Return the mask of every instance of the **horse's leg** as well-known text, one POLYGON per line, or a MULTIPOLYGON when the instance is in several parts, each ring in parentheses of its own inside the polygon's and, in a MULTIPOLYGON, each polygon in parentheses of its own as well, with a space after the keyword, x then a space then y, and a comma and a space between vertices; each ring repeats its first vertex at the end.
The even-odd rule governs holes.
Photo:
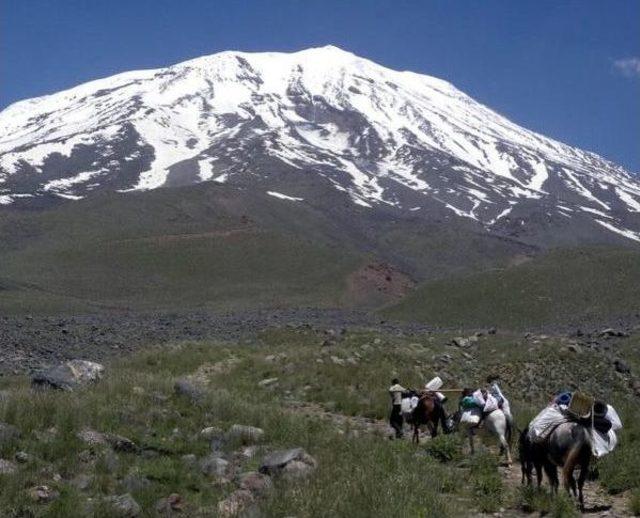
POLYGON ((563 486, 567 492, 570 492, 572 489, 575 496, 576 490, 576 485, 574 477, 574 471, 577 464, 578 464, 581 448, 574 447, 568 453, 562 470, 562 474, 563 486))
POLYGON ((474 441, 474 437, 473 428, 469 428, 467 432, 468 434, 470 449, 470 453, 471 455, 475 454, 474 441))
POLYGON ((510 466, 512 465, 512 460, 509 443, 508 442, 506 438, 503 434, 499 434, 499 439, 501 446, 501 452, 505 452, 506 456, 507 465, 510 466))
POLYGON ((434 422, 432 419, 428 421, 427 425, 429 429, 431 437, 432 438, 436 437, 437 435, 437 421, 434 422))
POLYGON ((580 475, 578 479, 578 498, 581 512, 584 513, 584 500, 583 489, 585 481, 588 475, 589 466, 591 454, 588 450, 582 456, 580 467, 580 475))
POLYGON ((541 488, 542 482, 542 463, 537 461, 534 464, 534 466, 536 471, 537 485, 538 488, 541 488))
MULTIPOLYGON (((552 493, 557 494, 559 485, 558 475, 556 466, 549 462, 550 461, 545 461, 543 465, 544 471, 548 478, 552 493)), ((539 480, 541 481, 541 477, 539 480)))
POLYGON ((412 441, 413 442, 417 445, 419 444, 419 429, 420 425, 416 422, 413 426, 414 426, 412 441))

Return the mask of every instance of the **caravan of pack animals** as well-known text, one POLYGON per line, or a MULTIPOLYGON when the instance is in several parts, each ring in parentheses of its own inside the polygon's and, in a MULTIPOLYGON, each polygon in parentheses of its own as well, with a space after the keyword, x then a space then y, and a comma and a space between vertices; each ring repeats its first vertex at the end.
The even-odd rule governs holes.
MULTIPOLYGON (((543 470, 553 491, 557 493, 560 482, 558 468, 561 472, 562 486, 577 498, 582 512, 585 508, 583 490, 592 457, 599 458, 613 451, 618 443, 616 432, 622 428, 622 422, 614 407, 580 392, 565 391, 556 395, 550 402, 519 434, 518 446, 522 473, 522 483, 531 484, 534 470, 538 487, 542 484, 543 470)), ((462 429, 468 438, 470 454, 475 454, 474 436, 483 428, 498 441, 500 455, 504 455, 508 467, 512 464, 512 439, 517 430, 509 401, 502 392, 496 379, 487 378, 488 388, 444 389, 442 380, 436 376, 420 390, 404 388, 395 377, 388 391, 391 397, 391 411, 389 421, 396 439, 404 438, 404 422, 412 427, 412 441, 419 444, 421 427, 427 427, 431 437, 437 437, 439 425, 445 434, 462 429), (454 397, 459 396, 458 408, 448 416, 444 405, 448 398, 445 393, 454 397)))

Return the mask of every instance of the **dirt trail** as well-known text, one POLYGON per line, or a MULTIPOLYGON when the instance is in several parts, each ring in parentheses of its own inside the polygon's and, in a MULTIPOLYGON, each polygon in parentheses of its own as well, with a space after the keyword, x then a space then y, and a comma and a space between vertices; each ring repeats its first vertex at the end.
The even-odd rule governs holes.
MULTIPOLYGON (((392 431, 386 421, 358 416, 349 416, 342 414, 328 411, 318 404, 303 402, 292 402, 287 406, 287 410, 303 415, 330 421, 335 424, 337 428, 351 434, 373 434, 386 439, 392 435, 392 431)), ((586 508, 583 516, 594 517, 628 517, 633 516, 628 510, 628 494, 609 495, 597 481, 588 481, 584 487, 584 496, 586 508)), ((505 485, 511 493, 517 491, 521 486, 521 471, 519 463, 516 459, 511 467, 504 465, 499 468, 505 485)), ((530 517, 537 515, 533 513, 526 513, 518 509, 505 509, 504 512, 496 513, 490 516, 515 517, 530 517)), ((497 447, 491 446, 486 446, 497 455, 498 451, 497 447)), ((421 434, 421 442, 431 438, 426 434, 421 434)), ((404 440, 411 440, 411 433, 405 432, 404 440)), ((546 486, 546 478, 542 485, 546 486)), ((517 452, 513 451, 515 457, 517 452)))

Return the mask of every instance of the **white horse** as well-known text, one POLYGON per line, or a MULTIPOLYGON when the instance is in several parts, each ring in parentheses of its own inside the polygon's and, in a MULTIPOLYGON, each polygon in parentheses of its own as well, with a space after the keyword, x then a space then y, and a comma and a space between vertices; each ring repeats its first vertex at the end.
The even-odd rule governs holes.
MULTIPOLYGON (((485 429, 491 434, 497 437, 500 444, 500 454, 505 454, 507 463, 510 467, 512 463, 511 450, 512 424, 511 419, 509 419, 502 409, 497 409, 486 416, 482 422, 485 429)), ((477 425, 461 422, 460 425, 463 426, 469 439, 469 442, 471 454, 475 454, 474 437, 477 430, 477 425)))

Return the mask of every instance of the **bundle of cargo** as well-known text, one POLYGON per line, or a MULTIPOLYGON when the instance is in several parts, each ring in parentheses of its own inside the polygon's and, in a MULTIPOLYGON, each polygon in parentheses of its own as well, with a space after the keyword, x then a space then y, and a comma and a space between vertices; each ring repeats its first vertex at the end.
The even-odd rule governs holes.
POLYGON ((622 428, 622 423, 616 410, 610 405, 596 400, 591 396, 578 392, 562 392, 555 397, 550 405, 543 409, 529 424, 529 439, 534 443, 541 443, 547 440, 556 428, 565 422, 577 422, 590 431, 592 452, 595 457, 601 457, 614 450, 618 442, 616 432, 622 428))

